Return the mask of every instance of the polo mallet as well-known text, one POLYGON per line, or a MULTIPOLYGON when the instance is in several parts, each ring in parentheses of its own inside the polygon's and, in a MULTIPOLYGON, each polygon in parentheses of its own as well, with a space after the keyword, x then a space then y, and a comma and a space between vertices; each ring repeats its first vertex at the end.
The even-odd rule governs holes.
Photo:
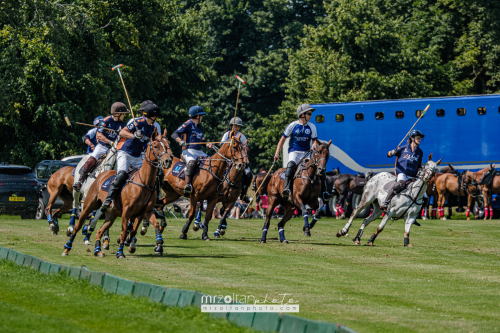
POLYGON ((401 142, 398 145, 396 149, 400 148, 399 147, 410 133, 415 126, 418 122, 425 114, 428 110, 430 106, 430 103, 423 111, 421 115, 414 124, 409 131, 405 136, 401 142))
MULTIPOLYGON (((245 86, 246 82, 243 79, 236 75, 236 79, 239 81, 237 97, 236 105, 235 110, 234 116, 233 120, 236 117, 238 104, 239 98, 239 96, 241 84, 242 82, 245 86)), ((235 134, 237 133, 234 133, 235 121, 233 121, 233 125, 232 130, 231 132, 235 134)), ((232 145, 232 141, 233 141, 231 137, 231 147, 232 145)))
POLYGON ((256 191, 254 195, 251 199, 244 211, 241 215, 242 216, 244 216, 249 207, 256 197, 259 192, 260 189, 264 183, 266 179, 269 175, 273 168, 276 162, 275 160, 272 164, 272 165, 268 172, 264 178, 261 184, 257 190, 256 191))
POLYGON ((109 130, 107 131, 120 132, 115 130, 106 128, 101 126, 97 126, 84 123, 77 122, 71 121, 69 119, 67 115, 65 113, 64 118, 68 126, 70 127, 72 126, 71 123, 82 125, 95 128, 109 130))
POLYGON ((131 104, 129 98, 128 93, 125 86, 123 78, 120 71, 120 67, 121 67, 125 66, 123 64, 119 64, 113 67, 112 68, 113 72, 115 69, 117 70, 123 86, 125 91, 126 95, 129 105, 132 116, 133 121, 136 128, 137 131, 137 124, 135 120, 135 116, 134 116, 131 104))

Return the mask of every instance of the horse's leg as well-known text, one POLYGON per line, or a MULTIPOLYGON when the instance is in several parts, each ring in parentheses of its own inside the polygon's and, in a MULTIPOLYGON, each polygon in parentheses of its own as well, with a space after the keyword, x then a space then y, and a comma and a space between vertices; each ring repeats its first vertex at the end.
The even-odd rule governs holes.
POLYGON ((372 246, 374 242, 374 241, 378 235, 378 234, 382 232, 389 218, 390 214, 386 214, 383 218, 379 226, 376 231, 370 238, 367 245, 372 246))
POLYGON ((123 207, 122 218, 122 228, 121 233, 119 237, 119 247, 117 252, 116 253, 116 257, 120 259, 121 258, 125 258, 125 256, 123 252, 124 245, 127 235, 127 231, 128 227, 127 224, 130 218, 130 215, 128 211, 128 207, 123 207))
MULTIPOLYGON (((153 212, 149 218, 150 223, 152 224, 155 229, 156 239, 156 246, 154 249, 155 254, 159 255, 163 255, 163 246, 162 246, 164 242, 162 235, 162 229, 156 217, 155 212, 153 212)), ((164 218, 163 218, 161 223, 165 222, 164 218)), ((143 216, 147 216, 148 213, 144 213, 146 214, 143 216)), ((144 217, 144 220, 147 220, 146 217, 144 217)))
POLYGON ((220 219, 218 228, 214 233, 214 237, 216 238, 220 238, 220 236, 224 236, 227 228, 227 217, 233 207, 234 207, 235 203, 233 203, 224 208, 223 206, 223 213, 220 219))
POLYGON ((373 221, 378 218, 383 211, 380 207, 380 206, 376 201, 372 203, 374 207, 372 214, 365 219, 362 224, 357 234, 353 240, 354 244, 358 245, 360 244, 360 240, 363 234, 364 230, 364 228, 370 224, 373 221))
MULTIPOLYGON (((356 209, 352 212, 350 217, 343 229, 337 232, 336 236, 339 237, 347 235, 348 232, 351 226, 353 221, 358 214, 358 213, 362 211, 367 207, 373 202, 376 201, 376 193, 372 194, 373 193, 364 192, 361 199, 359 204, 356 209)), ((378 218, 379 214, 375 217, 378 218)), ((376 213, 372 213, 373 216, 376 213)))
MULTIPOLYGON (((60 208, 54 211, 52 215, 56 225, 54 225, 58 228, 58 220, 62 215, 62 213, 67 211, 71 208, 72 204, 72 199, 73 199, 71 195, 67 189, 63 188, 59 194, 59 196, 63 201, 63 206, 60 208)), ((66 233, 68 237, 71 236, 72 230, 73 232, 74 221, 75 219, 73 215, 72 215, 71 219, 73 220, 73 225, 69 225, 71 230, 68 229, 67 233, 66 233)))
MULTIPOLYGON (((203 227, 202 239, 206 241, 210 241, 210 239, 208 236, 208 229, 209 223, 212 217, 212 213, 206 213, 205 218, 205 219, 202 225, 203 227)), ((213 198, 211 202, 207 203, 207 207, 206 212, 212 212, 217 203, 217 198, 213 198)), ((200 209, 201 211, 201 206, 200 209)))
POLYGON ((191 195, 190 198, 190 211, 188 217, 188 219, 182 229, 182 234, 180 235, 180 239, 187 239, 187 233, 188 231, 195 214, 196 208, 197 200, 194 195, 191 195))
POLYGON ((148 217, 146 218, 141 218, 141 216, 136 217, 134 220, 136 222, 134 222, 131 230, 126 241, 126 246, 128 243, 128 250, 131 254, 136 252, 136 245, 137 239, 136 237, 138 228, 143 219, 148 221, 151 217, 146 214, 143 215, 148 217))
POLYGON ((109 228, 104 232, 103 237, 103 244, 102 248, 105 250, 109 250, 110 239, 109 234, 109 228))
POLYGON ((409 243, 409 238, 411 225, 415 223, 415 217, 410 217, 409 215, 405 221, 405 225, 404 242, 404 246, 407 247, 413 247, 413 245, 409 243))
POLYGON ((80 216, 76 225, 68 241, 65 245, 65 249, 62 255, 67 256, 72 247, 72 244, 76 236, 76 235, 80 230, 86 219, 86 217, 93 209, 97 209, 98 208, 100 204, 96 197, 98 196, 94 192, 94 198, 92 198, 88 197, 88 203, 84 208, 83 212, 80 216))
POLYGON ((444 207, 447 200, 449 196, 449 192, 446 192, 441 198, 441 199, 438 205, 438 210, 439 218, 442 220, 446 220, 446 218, 444 215, 444 207))
POLYGON ((262 232, 263 230, 262 237, 260 243, 266 243, 267 239, 267 235, 268 229, 270 225, 270 220, 271 220, 274 208, 278 205, 279 201, 278 199, 277 201, 277 197, 269 195, 268 198, 268 207, 266 213, 266 220, 263 227, 262 232))
POLYGON ((288 240, 286 240, 284 232, 284 227, 287 221, 290 220, 293 215, 294 210, 293 206, 289 205, 287 208, 283 207, 285 211, 283 217, 279 223, 278 224, 279 238, 280 236, 280 242, 284 244, 289 244, 288 240))
POLYGON ((84 239, 85 245, 90 245, 90 238, 96 226, 99 219, 102 214, 102 212, 101 208, 99 208, 96 213, 92 212, 92 215, 89 221, 88 225, 86 225, 87 229, 86 230, 85 238, 84 239))
POLYGON ((106 212, 105 215, 105 221, 101 227, 97 230, 95 240, 96 238, 95 245, 94 255, 98 257, 104 257, 105 255, 103 251, 102 253, 101 246, 101 239, 106 230, 107 232, 114 222, 116 218, 117 217, 108 212, 106 212))
MULTIPOLYGON (((304 224, 303 229, 304 235, 309 237, 311 236, 310 231, 310 226, 308 220, 309 216, 309 212, 308 211, 303 203, 302 198, 300 198, 297 194, 296 201, 302 212, 302 215, 304 220, 304 224)), ((291 207, 292 212, 294 211, 293 207, 292 209, 291 207)), ((280 240, 281 238, 281 232, 280 234, 280 240)), ((285 214, 284 217, 286 214, 285 212, 285 214)))
POLYGON ((452 199, 454 199, 454 196, 453 195, 449 198, 447 206, 448 210, 447 219, 451 219, 452 213, 452 199))
POLYGON ((321 220, 321 215, 320 208, 318 208, 315 213, 313 217, 313 219, 309 225, 309 230, 311 230, 315 225, 320 218, 321 220))
POLYGON ((343 215, 345 219, 345 212, 344 214, 343 205, 345 204, 346 196, 347 192, 345 191, 340 192, 340 193, 336 208, 336 219, 342 219, 342 217, 343 215))

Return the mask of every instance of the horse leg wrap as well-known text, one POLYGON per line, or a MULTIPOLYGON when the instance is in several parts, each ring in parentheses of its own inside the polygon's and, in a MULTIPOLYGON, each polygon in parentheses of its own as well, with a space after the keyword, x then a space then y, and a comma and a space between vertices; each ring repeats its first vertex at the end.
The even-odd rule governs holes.
POLYGON ((279 228, 280 243, 281 242, 282 242, 286 240, 284 233, 284 229, 283 228, 279 228))
POLYGON ((202 209, 198 210, 197 215, 195 219, 195 224, 201 222, 201 210, 202 209))
POLYGON ((120 256, 124 256, 123 252, 124 244, 125 243, 120 243, 119 246, 118 251, 116 253, 117 258, 122 257, 120 256))
POLYGON ((467 217, 469 217, 470 209, 470 207, 467 207, 466 216, 467 217))
POLYGON ((312 221, 311 222, 309 226, 310 229, 312 229, 320 218, 320 216, 316 217, 317 216, 314 216, 312 221))
POLYGON ((377 236, 375 232, 374 235, 373 233, 368 242, 369 243, 373 243, 377 236))
POLYGON ((405 247, 409 245, 409 237, 405 237, 404 240, 404 245, 405 247))
POLYGON ((103 236, 104 234, 103 240, 105 241, 107 239, 109 240, 110 239, 109 234, 109 229, 107 229, 107 231, 106 229, 104 233, 103 236))
POLYGON ((357 234, 353 240, 353 241, 357 241, 359 242, 361 237, 363 233, 363 229, 359 229, 357 234))
POLYGON ((149 227, 149 221, 145 220, 143 220, 143 227, 147 227, 145 228, 149 227))
POLYGON ((307 211, 305 211, 304 213, 303 211, 304 225, 304 229, 306 228, 310 228, 309 224, 308 219, 309 216, 307 211))
POLYGON ((164 240, 163 242, 162 234, 161 234, 159 229, 155 229, 156 237, 156 242, 157 246, 159 244, 163 244, 164 240))
POLYGON ((75 236, 76 235, 72 234, 67 242, 64 247, 66 249, 69 251, 72 249, 72 244, 74 240, 75 236))
POLYGON ((490 218, 494 217, 493 216, 493 209, 490 205, 489 209, 490 213, 490 218))
POLYGON ((340 210, 340 212, 343 216, 344 212, 343 207, 341 206, 339 208, 340 210))
POLYGON ((261 242, 265 242, 266 241, 268 229, 264 227, 262 230, 263 231, 261 239, 261 242))
POLYGON ((47 217, 47 222, 50 224, 52 220, 52 216, 50 213, 47 217))
POLYGON ((82 235, 86 236, 88 228, 88 225, 84 225, 82 229, 82 235))
POLYGON ((220 229, 219 228, 215 230, 217 231, 214 232, 214 236, 215 238, 219 238, 220 236, 220 229))
POLYGON ((190 223, 186 222, 182 229, 182 233, 185 234, 187 234, 189 228, 189 224, 190 223))
POLYGON ((485 206, 484 213, 485 218, 488 218, 489 216, 489 211, 488 207, 485 206))
POLYGON ((89 228, 85 237, 88 241, 89 240, 94 230, 94 228, 89 228))
POLYGON ((98 252, 101 252, 101 242, 102 241, 98 240, 95 242, 95 246, 94 255, 96 256, 98 252))
POLYGON ((335 215, 338 216, 340 215, 340 206, 338 203, 336 207, 335 215))
POLYGON ((76 215, 76 208, 74 208, 73 207, 72 212, 69 223, 70 226, 74 226, 75 225, 76 215))

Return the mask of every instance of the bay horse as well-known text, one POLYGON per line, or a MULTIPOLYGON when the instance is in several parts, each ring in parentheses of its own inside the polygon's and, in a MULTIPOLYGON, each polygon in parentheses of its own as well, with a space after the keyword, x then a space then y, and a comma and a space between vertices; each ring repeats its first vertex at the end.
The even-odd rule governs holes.
POLYGON ((468 196, 468 204, 466 216, 469 220, 469 215, 471 203, 480 193, 479 186, 479 182, 484 173, 491 169, 494 169, 494 164, 489 167, 476 172, 465 171, 462 175, 460 190, 459 187, 459 182, 458 178, 451 174, 447 174, 443 175, 436 180, 436 190, 438 194, 438 212, 440 220, 447 220, 444 216, 444 205, 450 194, 464 196, 468 196))
MULTIPOLYGON (((422 169, 417 173, 417 179, 404 190, 394 196, 386 213, 376 231, 368 241, 368 245, 373 245, 375 239, 383 230, 387 222, 391 218, 396 219, 405 218, 404 246, 413 247, 409 242, 410 227, 416 222, 416 217, 420 210, 425 192, 429 181, 434 175, 438 166, 441 162, 441 158, 437 163, 429 159, 422 169)), ((349 228, 357 214, 362 211, 371 204, 373 204, 374 209, 372 214, 364 220, 357 234, 353 240, 354 244, 359 245, 365 227, 371 222, 380 216, 383 211, 380 206, 384 201, 387 193, 385 188, 391 187, 396 181, 396 177, 390 173, 386 172, 382 172, 369 179, 364 189, 360 203, 353 212, 348 222, 344 228, 337 233, 337 237, 347 234, 349 228)))
POLYGON ((345 213, 343 209, 348 192, 351 192, 355 194, 362 195, 364 186, 359 186, 357 179, 359 175, 347 174, 339 174, 337 169, 337 174, 334 185, 337 192, 339 196, 337 203, 336 212, 336 219, 345 219, 345 213), (340 212, 340 215, 337 213, 340 212))
MULTIPOLYGON (((500 176, 496 170, 494 169, 494 165, 490 165, 493 166, 488 171, 484 173, 479 182, 479 183, 483 196, 485 208, 485 213, 484 220, 491 219, 493 218, 492 197, 492 193, 500 193, 500 176)), ((479 208, 476 214, 476 218, 479 218, 479 208)))
POLYGON ((274 173, 268 186, 268 207, 266 211, 266 219, 262 231, 261 243, 266 243, 267 239, 267 235, 274 208, 280 204, 284 209, 284 214, 282 219, 278 224, 278 229, 281 243, 286 244, 289 242, 285 239, 284 227, 286 223, 293 215, 295 208, 299 208, 302 212, 305 223, 303 229, 305 236, 310 236, 310 226, 308 222, 308 212, 306 205, 316 211, 319 207, 318 198, 321 194, 321 176, 325 172, 331 140, 327 143, 320 143, 313 147, 310 158, 304 160, 299 164, 296 175, 292 182, 292 194, 288 200, 283 199, 280 193, 284 190, 285 182, 280 176, 285 170, 285 168, 280 168, 274 173))
MULTIPOLYGON (((94 255, 100 257, 105 255, 101 250, 100 240, 105 230, 109 229, 117 217, 121 216, 122 227, 119 248, 116 254, 116 258, 125 258, 123 250, 127 232, 127 224, 128 220, 136 221, 133 229, 130 234, 130 239, 134 238, 139 222, 143 219, 150 220, 157 197, 154 187, 158 168, 168 168, 171 164, 173 157, 166 135, 166 129, 163 135, 158 135, 155 129, 148 144, 143 163, 140 169, 132 174, 121 191, 115 198, 110 210, 105 211, 105 222, 96 233, 96 241, 94 255)), ((77 232, 82 228, 86 216, 93 210, 98 210, 95 217, 90 224, 95 226, 101 214, 101 206, 107 196, 107 191, 102 190, 102 185, 111 176, 116 174, 116 170, 109 170, 100 174, 90 187, 84 202, 84 208, 70 238, 66 244, 63 256, 68 255, 77 232)), ((163 254, 163 241, 157 221, 154 225, 157 234, 156 241, 155 254, 163 254)), ((135 253, 135 244, 128 250, 135 253)))
MULTIPOLYGON (((222 192, 224 180, 227 175, 226 170, 229 165, 237 171, 242 171, 245 165, 244 161, 247 159, 245 146, 240 141, 241 132, 237 137, 231 136, 231 141, 221 144, 221 148, 216 148, 216 153, 204 160, 199 167, 201 171, 193 176, 192 183, 194 191, 189 195, 190 203, 190 209, 187 220, 182 229, 180 239, 187 240, 187 233, 192 222, 195 216, 197 202, 202 202, 207 199, 207 213, 203 225, 203 230, 202 239, 206 241, 210 241, 208 234, 208 226, 212 216, 212 212, 219 199, 219 194, 222 192)), ((166 194, 163 200, 163 204, 166 205, 175 201, 179 198, 184 195, 185 180, 172 174, 172 168, 165 171, 164 185, 162 188, 166 194)), ((175 157, 173 161, 174 166, 180 159, 175 157)), ((193 229, 195 231, 199 230, 199 226, 194 224, 193 229)), ((156 221, 155 215, 151 221, 156 221)))
MULTIPOLYGON (((52 175, 47 183, 47 190, 50 196, 47 206, 44 211, 47 217, 49 227, 52 231, 52 234, 57 235, 59 231, 58 218, 60 218, 64 212, 66 212, 72 207, 73 197, 72 193, 73 189, 74 177, 71 172, 75 169, 75 167, 69 166, 64 166, 58 170, 52 175), (62 199, 63 205, 62 207, 52 212, 52 206, 58 197, 62 199)), ((73 224, 74 222, 74 215, 72 215, 73 224)))
MULTIPOLYGON (((422 207, 422 211, 421 216, 424 220, 428 218, 427 212, 429 211, 430 201, 431 197, 434 197, 434 201, 432 207, 432 211, 428 214, 434 218, 435 218, 435 213, 437 209, 438 193, 437 193, 435 184, 437 179, 444 174, 453 174, 457 177, 460 177, 460 175, 454 168, 450 163, 447 167, 441 168, 440 172, 436 172, 429 182, 427 187, 426 192, 428 199, 424 203, 422 207)), ((451 203, 451 199, 448 202, 448 219, 451 218, 452 212, 451 203)), ((432 159, 432 152, 429 156, 430 159, 432 159)))

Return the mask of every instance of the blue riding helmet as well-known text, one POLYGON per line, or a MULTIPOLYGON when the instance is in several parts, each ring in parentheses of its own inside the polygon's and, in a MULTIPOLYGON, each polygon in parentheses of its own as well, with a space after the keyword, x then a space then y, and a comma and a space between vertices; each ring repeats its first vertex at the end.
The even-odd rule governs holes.
POLYGON ((93 125, 95 126, 99 126, 101 121, 105 118, 103 116, 100 116, 96 117, 93 121, 93 125))
POLYGON ((421 131, 417 130, 412 130, 410 134, 410 137, 421 136, 423 139, 425 135, 423 135, 421 131))
POLYGON ((189 117, 191 118, 200 115, 205 115, 208 113, 205 113, 203 109, 199 106, 192 106, 189 110, 189 117))

